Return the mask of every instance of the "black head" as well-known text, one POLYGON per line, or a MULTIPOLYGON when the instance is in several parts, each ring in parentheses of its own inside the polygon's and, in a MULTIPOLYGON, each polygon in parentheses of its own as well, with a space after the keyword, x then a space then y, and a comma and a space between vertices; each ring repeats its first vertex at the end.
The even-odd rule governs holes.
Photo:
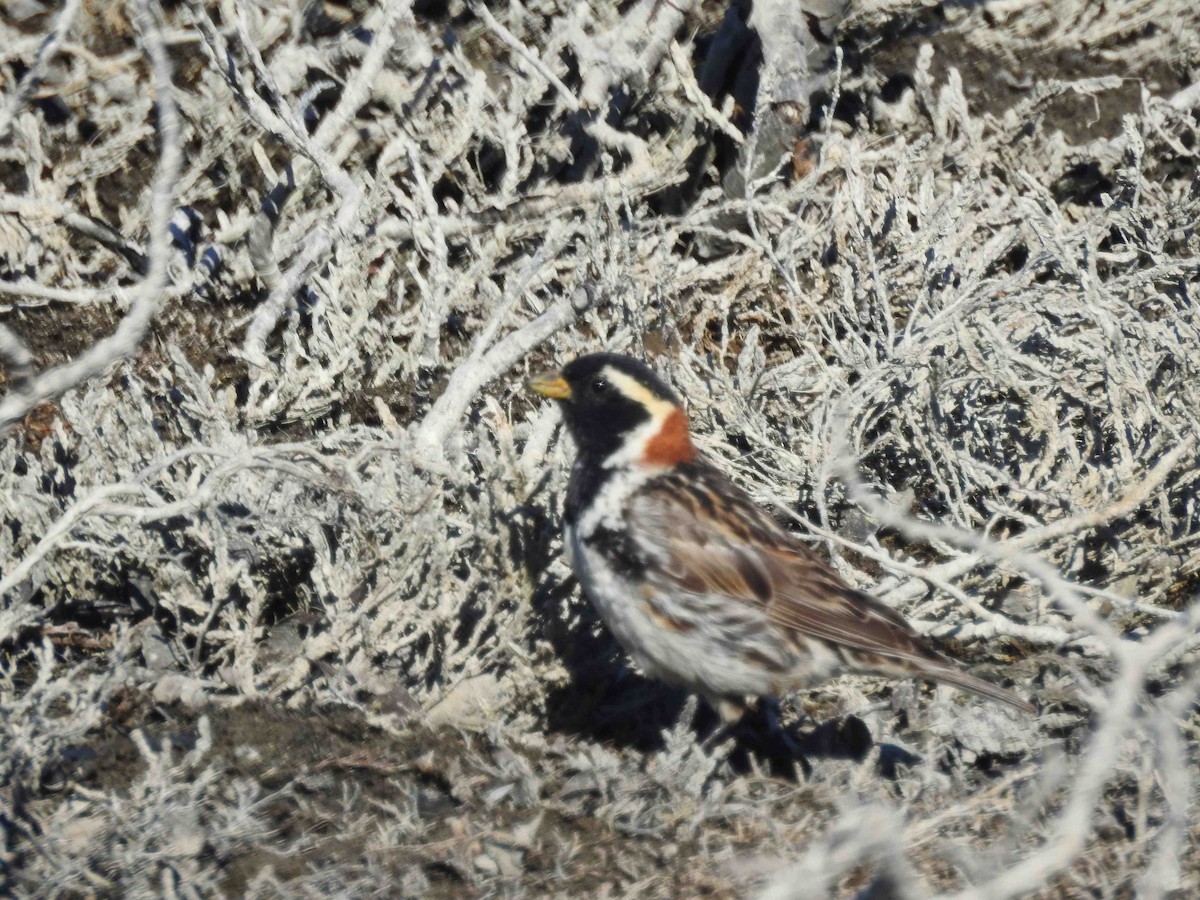
POLYGON ((561 371, 529 379, 527 386, 533 391, 560 401, 566 422, 583 456, 596 460, 606 459, 625 445, 630 434, 652 420, 662 420, 673 411, 682 409, 678 397, 646 364, 627 356, 609 353, 584 355, 567 364, 561 371))

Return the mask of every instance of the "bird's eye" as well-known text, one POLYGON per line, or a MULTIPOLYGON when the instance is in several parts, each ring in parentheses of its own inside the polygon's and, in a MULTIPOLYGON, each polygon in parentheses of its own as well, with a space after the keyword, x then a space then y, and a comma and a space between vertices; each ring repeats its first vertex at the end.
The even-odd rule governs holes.
POLYGON ((601 395, 605 394, 609 389, 609 382, 604 377, 596 377, 591 384, 591 389, 594 394, 601 395))

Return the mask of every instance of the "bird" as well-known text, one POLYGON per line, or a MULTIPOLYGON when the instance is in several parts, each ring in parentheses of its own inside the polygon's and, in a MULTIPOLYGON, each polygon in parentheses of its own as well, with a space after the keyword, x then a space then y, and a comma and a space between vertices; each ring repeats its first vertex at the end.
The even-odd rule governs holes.
POLYGON ((563 551, 583 591, 618 642, 645 675, 682 686, 706 699, 729 728, 762 701, 811 688, 846 673, 919 678, 943 683, 1032 714, 1037 710, 1018 694, 969 673, 937 650, 896 611, 862 589, 856 589, 697 450, 681 398, 645 363, 623 354, 595 353, 579 356, 557 371, 528 378, 527 389, 557 402, 577 451, 568 482, 563 515, 563 551))

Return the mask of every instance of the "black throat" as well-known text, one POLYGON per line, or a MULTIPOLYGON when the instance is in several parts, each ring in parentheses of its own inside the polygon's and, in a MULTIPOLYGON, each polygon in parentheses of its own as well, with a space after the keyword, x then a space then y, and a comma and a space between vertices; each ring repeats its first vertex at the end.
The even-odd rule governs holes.
POLYGON ((588 454, 581 453, 576 459, 570 474, 564 511, 565 524, 574 525, 608 480, 615 473, 614 469, 605 467, 602 463, 603 458, 588 454))

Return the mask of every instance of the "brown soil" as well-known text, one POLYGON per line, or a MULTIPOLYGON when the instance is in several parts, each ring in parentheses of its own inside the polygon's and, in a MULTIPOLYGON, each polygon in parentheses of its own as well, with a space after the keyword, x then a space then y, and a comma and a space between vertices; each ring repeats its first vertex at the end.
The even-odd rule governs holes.
POLYGON ((1118 74, 1123 79, 1119 87, 1090 96, 1068 92, 1042 107, 1042 126, 1046 135, 1060 130, 1070 143, 1079 144, 1120 134, 1122 115, 1140 111, 1143 86, 1153 95, 1170 96, 1186 85, 1181 73, 1166 62, 1158 61, 1141 72, 1120 68, 1099 56, 1104 47, 1034 49, 1015 60, 975 47, 965 36, 965 29, 987 27, 980 12, 974 13, 958 25, 947 26, 941 6, 929 9, 922 17, 906 24, 895 40, 886 40, 864 52, 869 64, 883 77, 912 73, 921 46, 928 42, 934 50, 931 71, 935 84, 946 82, 950 68, 958 70, 971 112, 999 116, 1031 96, 1037 78, 1049 77, 1065 82, 1118 74))
MULTIPOLYGON (((353 860, 390 875, 392 885, 412 884, 413 870, 419 871, 425 897, 482 897, 479 868, 495 847, 521 870, 499 875, 531 892, 590 897, 606 890, 621 896, 649 875, 671 874, 659 887, 669 886, 676 896, 727 896, 729 880, 696 840, 668 842, 591 815, 604 799, 599 790, 571 779, 564 744, 561 749, 520 748, 521 757, 533 764, 542 784, 537 798, 524 798, 519 789, 500 802, 487 800, 489 793, 508 782, 495 767, 496 748, 485 739, 446 728, 434 731, 421 727, 396 735, 371 726, 358 711, 339 708, 300 712, 251 703, 207 712, 214 746, 202 765, 218 767, 220 784, 254 783, 266 799, 258 812, 273 837, 222 857, 227 896, 239 896, 261 870, 269 865, 282 881, 353 860), (396 846, 382 859, 376 827, 384 824, 395 809, 420 822, 411 841, 396 846), (357 797, 356 829, 346 833, 345 798, 357 797), (541 816, 541 823, 528 841, 519 837, 522 828, 541 816)), ((199 733, 197 712, 155 705, 146 695, 126 692, 110 706, 111 719, 87 746, 69 754, 55 780, 121 795, 147 768, 130 734, 138 727, 152 747, 172 746, 178 755, 195 746, 199 733)), ((755 835, 749 832, 729 836, 745 853, 753 852, 755 835)))

